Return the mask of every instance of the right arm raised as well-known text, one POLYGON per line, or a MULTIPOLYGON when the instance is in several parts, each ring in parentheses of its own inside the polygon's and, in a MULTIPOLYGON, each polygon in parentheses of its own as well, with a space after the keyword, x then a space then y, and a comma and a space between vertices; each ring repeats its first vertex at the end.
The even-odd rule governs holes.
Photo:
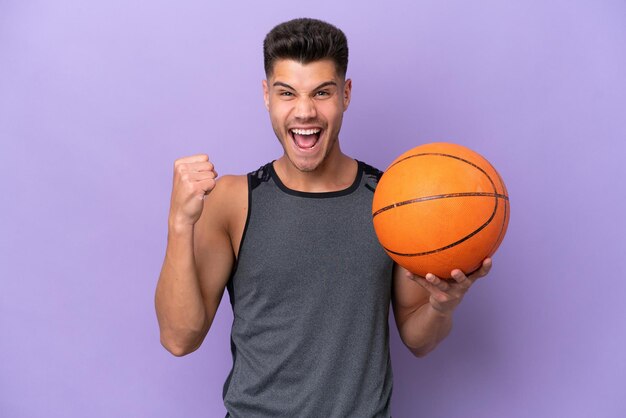
POLYGON ((242 194, 239 190, 246 180, 241 176, 226 176, 216 181, 212 180, 216 175, 206 156, 201 155, 177 160, 168 227, 168 239, 165 257, 155 294, 155 303, 162 345, 174 355, 180 356, 193 352, 201 345, 212 323, 231 272, 235 258, 229 232, 233 202, 241 202, 236 197, 242 194), (186 167, 179 167, 182 159, 186 167), (201 158, 201 160, 188 160, 193 158, 201 158), (204 192, 207 196, 202 200, 204 192))

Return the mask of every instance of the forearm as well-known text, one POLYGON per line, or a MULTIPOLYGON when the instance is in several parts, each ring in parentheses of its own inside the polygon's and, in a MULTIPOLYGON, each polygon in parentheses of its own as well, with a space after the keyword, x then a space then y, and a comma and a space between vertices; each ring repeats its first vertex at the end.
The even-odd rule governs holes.
POLYGON ((444 314, 434 309, 430 303, 425 303, 418 309, 409 315, 405 320, 402 326, 401 333, 402 340, 414 355, 418 357, 423 357, 435 348, 449 333, 452 327, 452 314, 444 314))
POLYGON ((200 344, 204 330, 207 326, 207 317, 195 265, 195 261, 193 245, 193 226, 178 229, 170 224, 166 253, 155 295, 155 304, 160 330, 162 344, 171 352, 176 355, 182 355, 194 350, 200 344))

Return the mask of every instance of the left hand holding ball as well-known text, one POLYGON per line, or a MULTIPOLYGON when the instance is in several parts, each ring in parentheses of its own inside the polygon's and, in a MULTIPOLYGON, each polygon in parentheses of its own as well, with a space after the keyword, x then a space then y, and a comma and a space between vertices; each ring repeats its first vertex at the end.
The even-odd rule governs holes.
POLYGON ((482 262, 482 267, 469 276, 466 276, 460 269, 455 269, 451 271, 452 279, 443 280, 431 273, 429 273, 424 277, 407 272, 407 277, 421 285, 421 286, 430 293, 429 302, 433 309, 445 315, 451 315, 454 310, 462 300, 465 294, 477 279, 481 278, 487 275, 492 266, 492 262, 491 258, 487 258, 482 262))

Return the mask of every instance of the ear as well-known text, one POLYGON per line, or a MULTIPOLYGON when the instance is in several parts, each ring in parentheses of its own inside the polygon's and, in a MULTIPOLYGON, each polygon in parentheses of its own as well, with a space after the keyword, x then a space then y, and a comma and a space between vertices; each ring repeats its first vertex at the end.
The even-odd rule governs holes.
POLYGON ((351 79, 347 79, 344 83, 343 100, 344 108, 344 112, 348 108, 351 98, 351 94, 352 84, 351 79))
POLYGON ((263 91, 264 97, 264 101, 266 109, 269 110, 269 89, 268 84, 266 79, 262 80, 263 91))

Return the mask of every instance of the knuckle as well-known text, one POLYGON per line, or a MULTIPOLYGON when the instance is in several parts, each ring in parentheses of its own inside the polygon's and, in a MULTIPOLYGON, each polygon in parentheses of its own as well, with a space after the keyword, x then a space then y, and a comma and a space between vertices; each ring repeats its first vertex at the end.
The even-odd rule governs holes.
POLYGON ((196 190, 196 188, 194 184, 190 182, 184 182, 183 185, 184 189, 186 192, 191 194, 195 192, 196 190))
POLYGON ((183 157, 176 159, 174 163, 175 165, 176 166, 181 165, 187 163, 187 162, 191 157, 186 156, 184 157, 183 157))
POLYGON ((437 293, 432 296, 440 303, 447 303, 450 301, 449 297, 445 294, 441 293, 437 293))
POLYGON ((178 163, 180 164, 175 165, 175 172, 179 174, 183 173, 185 170, 186 164, 181 162, 182 163, 178 163))

